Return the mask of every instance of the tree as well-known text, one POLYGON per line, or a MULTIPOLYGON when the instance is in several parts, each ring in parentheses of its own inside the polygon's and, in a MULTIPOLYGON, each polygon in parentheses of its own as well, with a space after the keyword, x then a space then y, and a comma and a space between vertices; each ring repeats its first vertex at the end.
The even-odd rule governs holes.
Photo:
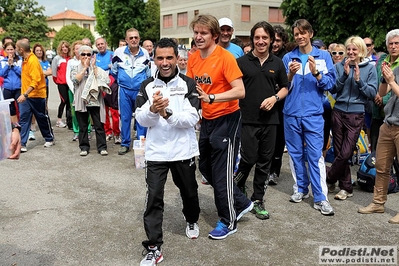
POLYGON ((305 18, 311 23, 315 32, 314 38, 320 38, 326 43, 339 42, 343 43, 349 36, 356 35, 363 37, 371 37, 374 41, 376 49, 385 49, 385 36, 388 31, 397 27, 395 17, 396 3, 392 0, 350 0, 346 1, 330 0, 325 1, 309 0, 284 0, 280 6, 286 19, 286 25, 292 25, 298 18, 305 18))
POLYGON ((94 37, 90 30, 82 28, 74 24, 71 25, 65 26, 61 28, 61 29, 56 35, 53 42, 53 47, 58 47, 59 42, 63 40, 64 40, 70 43, 71 45, 74 41, 78 40, 81 40, 86 37, 90 39, 93 45, 94 41, 94 37))
POLYGON ((0 24, 5 31, 4 35, 10 36, 16 40, 20 39, 23 37, 28 37, 31 43, 38 42, 48 42, 49 38, 45 35, 52 30, 47 26, 46 17, 42 14, 45 9, 43 6, 36 6, 39 4, 35 1, 29 0, 0 0, 0 24))
POLYGON ((106 38, 109 45, 114 47, 118 46, 119 39, 124 39, 126 30, 130 28, 135 28, 142 34, 144 33, 145 5, 144 0, 94 0, 94 12, 97 22, 96 29, 98 33, 106 38))
POLYGON ((159 0, 149 0, 146 4, 145 8, 144 29, 142 33, 141 34, 143 40, 148 39, 152 40, 154 42, 160 39, 160 7, 159 0))
POLYGON ((109 42, 109 41, 111 37, 111 32, 109 31, 108 24, 107 16, 103 13, 107 8, 108 2, 107 0, 103 0, 97 1, 99 0, 94 0, 94 11, 93 11, 96 16, 96 24, 95 28, 97 32, 109 42))

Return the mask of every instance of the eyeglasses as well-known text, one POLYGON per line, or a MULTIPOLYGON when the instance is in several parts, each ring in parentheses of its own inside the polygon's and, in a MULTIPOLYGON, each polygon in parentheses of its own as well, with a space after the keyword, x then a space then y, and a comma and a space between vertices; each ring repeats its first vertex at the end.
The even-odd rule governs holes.
POLYGON ((341 52, 337 52, 333 51, 335 52, 330 53, 335 56, 336 55, 340 55, 340 56, 344 55, 344 52, 340 51, 341 52))
POLYGON ((89 57, 93 54, 89 53, 81 53, 80 56, 89 56, 89 57))
POLYGON ((139 37, 137 36, 131 36, 127 39, 131 40, 134 39, 139 39, 139 37))
POLYGON ((373 45, 369 43, 366 43, 367 48, 368 47, 371 47, 373 45))

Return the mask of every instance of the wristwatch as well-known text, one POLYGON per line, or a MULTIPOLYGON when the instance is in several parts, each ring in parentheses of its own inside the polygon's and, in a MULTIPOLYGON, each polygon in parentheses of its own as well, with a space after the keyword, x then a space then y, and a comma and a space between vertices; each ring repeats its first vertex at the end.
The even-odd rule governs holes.
POLYGON ((165 119, 169 119, 168 118, 173 115, 173 111, 171 109, 167 108, 165 109, 166 115, 162 117, 165 119))
POLYGON ((19 133, 21 131, 21 127, 18 122, 13 122, 12 124, 11 122, 12 130, 14 129, 18 129, 19 133))
POLYGON ((274 95, 275 97, 277 102, 280 101, 280 97, 276 94, 274 95))
POLYGON ((210 102, 209 100, 209 104, 212 104, 213 103, 215 99, 215 95, 214 94, 210 94, 208 95, 210 102))
POLYGON ((319 75, 320 75, 320 73, 318 69, 316 73, 312 73, 313 76, 316 77, 319 75))
POLYGON ((28 94, 26 93, 22 95, 26 98, 28 98, 28 94))

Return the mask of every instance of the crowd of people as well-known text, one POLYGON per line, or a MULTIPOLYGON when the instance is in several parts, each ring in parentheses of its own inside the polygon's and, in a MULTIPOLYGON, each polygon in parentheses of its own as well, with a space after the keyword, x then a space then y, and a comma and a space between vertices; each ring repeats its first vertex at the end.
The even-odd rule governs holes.
MULTIPOLYGON (((163 38, 155 43, 147 39, 141 45, 139 30, 132 28, 127 30, 125 38, 115 51, 108 50, 105 38, 96 38, 94 50, 88 38, 74 42, 71 46, 67 41, 61 41, 50 66, 46 59, 44 48, 37 43, 32 50, 28 40, 2 39, 4 53, 0 61, 0 72, 4 98, 14 98, 16 103, 10 105, 10 113, 13 126, 12 158, 19 158, 19 151, 24 152, 37 122, 47 148, 54 145, 54 136, 47 109, 48 87, 47 76, 52 76, 60 95, 56 126, 73 130, 73 141, 79 141, 80 156, 87 156, 90 150, 91 131, 95 132, 97 153, 108 156, 107 142, 114 140, 115 144, 120 144, 119 156, 130 152, 133 138, 146 137, 145 155, 146 163, 145 177, 147 188, 144 223, 147 239, 142 242, 146 252, 140 265, 155 265, 162 261, 164 189, 169 169, 181 195, 188 239, 199 238, 200 228, 198 222, 200 210, 196 177, 196 156, 203 183, 212 186, 219 219, 215 227, 208 235, 210 239, 222 240, 237 231, 237 222, 249 211, 262 220, 271 218, 265 206, 265 196, 268 185, 278 185, 284 150, 288 151, 288 161, 294 181, 293 192, 289 200, 294 203, 299 203, 310 196, 310 185, 313 197, 313 208, 328 216, 334 215, 335 211, 328 198, 328 193, 334 193, 338 182, 339 192, 333 197, 340 201, 354 196, 349 162, 362 129, 366 131, 370 141, 370 151, 376 151, 376 180, 372 203, 357 211, 364 214, 384 212, 391 166, 399 148, 397 135, 399 131, 399 29, 389 31, 386 36, 387 54, 377 54, 371 37, 348 36, 346 43, 332 43, 327 47, 321 39, 313 40, 314 29, 306 19, 298 19, 290 28, 295 41, 290 43, 286 29, 263 21, 256 23, 250 31, 250 42, 244 44, 233 38, 234 24, 230 18, 217 19, 210 15, 199 15, 189 24, 194 36, 189 51, 174 38, 163 38), (334 143, 334 161, 327 167, 324 159, 331 132, 334 143), (254 171, 252 195, 247 195, 246 182, 254 165, 254 171), (131 137, 132 126, 137 134, 131 137)), ((399 225, 399 214, 388 221, 399 225)))
MULTIPOLYGON (((250 43, 241 45, 243 54, 238 54, 232 39, 234 30, 232 21, 227 18, 217 19, 211 16, 200 15, 189 24, 194 34, 194 43, 199 52, 188 53, 187 67, 183 66, 186 75, 194 79, 201 108, 201 125, 198 146, 192 145, 195 111, 198 107, 189 88, 192 83, 179 73, 178 57, 180 53, 170 40, 163 39, 155 45, 154 61, 160 72, 145 82, 138 95, 138 118, 143 125, 151 127, 146 138, 149 144, 146 177, 148 192, 144 223, 148 239, 142 242, 147 251, 140 265, 155 265, 163 260, 161 248, 163 241, 162 229, 163 191, 167 171, 171 169, 173 181, 180 190, 183 203, 183 213, 187 220, 186 235, 191 239, 199 236, 197 186, 190 166, 178 171, 182 164, 196 165, 193 156, 199 152, 199 169, 203 177, 203 183, 213 186, 215 203, 219 218, 215 228, 207 235, 213 239, 223 239, 237 231, 237 223, 243 215, 251 211, 258 219, 267 219, 271 216, 265 208, 264 197, 268 185, 277 185, 282 163, 282 155, 286 145, 292 175, 295 182, 290 202, 298 203, 310 196, 309 185, 312 189, 314 208, 324 215, 334 215, 334 210, 328 198, 328 193, 334 193, 337 181, 340 189, 334 198, 341 201, 354 195, 348 160, 352 156, 361 129, 372 129, 374 116, 367 115, 369 102, 378 106, 381 111, 387 102, 386 116, 379 121, 382 137, 377 137, 369 130, 369 137, 377 140, 377 178, 373 201, 368 207, 358 209, 360 213, 384 213, 390 169, 397 146, 395 132, 397 127, 395 102, 397 98, 387 98, 384 103, 381 99, 389 91, 397 92, 396 72, 391 69, 399 54, 399 29, 388 32, 386 40, 389 57, 374 57, 371 38, 349 37, 344 44, 333 44, 330 52, 321 40, 312 40, 314 32, 311 24, 303 19, 297 20, 291 28, 296 44, 288 43, 288 35, 281 26, 274 27, 263 21, 255 24, 250 33, 250 43), (331 130, 335 140, 335 159, 330 168, 326 166, 324 156, 331 130), (173 147, 181 151, 178 140, 185 140, 187 153, 177 155, 173 149, 166 152, 155 147, 173 147), (245 183, 254 165, 253 194, 247 198, 245 183), (185 82, 181 94, 176 96, 173 87, 182 78, 185 82), (153 133, 162 129, 176 137, 159 139, 160 134, 153 133), (184 95, 185 103, 177 107, 175 101, 184 95), (181 173, 185 173, 185 181, 181 180, 181 173), (188 212, 187 206, 193 206, 192 212, 188 212), (191 196, 191 204, 188 200, 188 192, 191 196), (237 157, 239 162, 234 170, 237 157), (249 46, 250 51, 243 50, 249 46), (161 178, 155 179, 154 174, 161 178)), ((397 215, 388 222, 399 223, 397 215)))

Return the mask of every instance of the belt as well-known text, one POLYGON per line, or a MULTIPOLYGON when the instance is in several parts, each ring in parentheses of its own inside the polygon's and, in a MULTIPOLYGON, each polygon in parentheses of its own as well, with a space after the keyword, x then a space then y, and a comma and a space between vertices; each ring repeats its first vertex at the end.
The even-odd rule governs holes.
POLYGON ((388 121, 385 121, 385 123, 389 126, 399 126, 388 121))

